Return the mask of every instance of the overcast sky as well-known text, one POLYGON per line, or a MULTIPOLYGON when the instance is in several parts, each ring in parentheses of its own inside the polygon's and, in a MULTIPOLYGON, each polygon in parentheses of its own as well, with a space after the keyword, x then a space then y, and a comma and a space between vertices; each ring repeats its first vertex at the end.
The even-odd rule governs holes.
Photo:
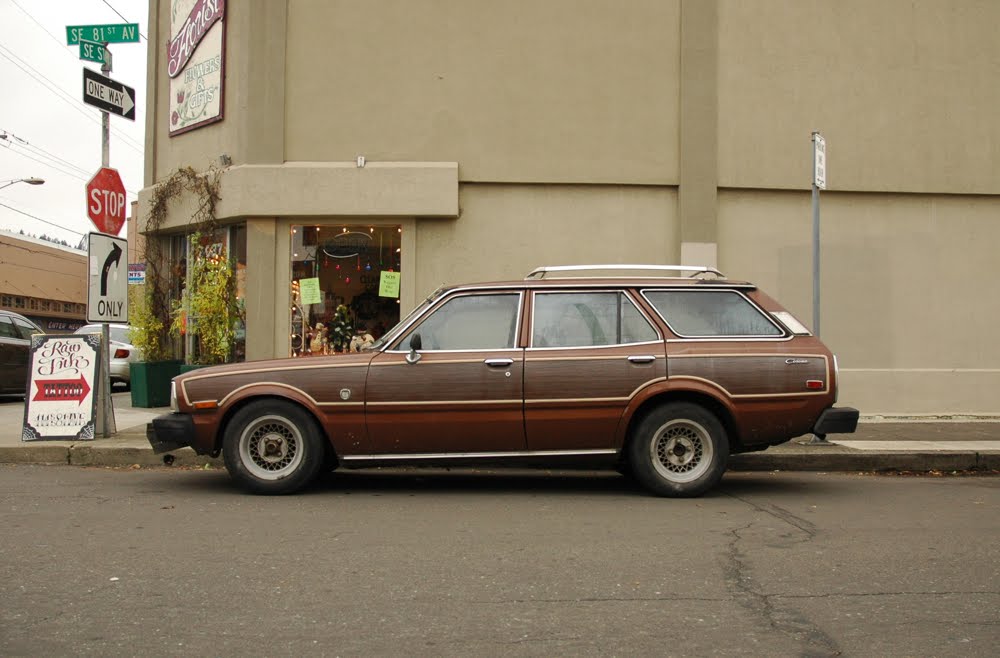
POLYGON ((113 67, 110 77, 136 90, 136 117, 134 122, 111 114, 110 166, 120 172, 131 203, 142 186, 145 103, 148 0, 0 0, 0 25, 4 26, 0 50, 0 187, 13 179, 37 177, 47 181, 41 186, 18 183, 0 190, 0 229, 56 237, 76 246, 85 234, 96 230, 86 215, 85 183, 101 168, 101 111, 82 102, 82 68, 87 67, 99 71, 100 65, 78 59, 79 47, 67 45, 66 26, 123 23, 139 23, 140 42, 112 45, 113 67))

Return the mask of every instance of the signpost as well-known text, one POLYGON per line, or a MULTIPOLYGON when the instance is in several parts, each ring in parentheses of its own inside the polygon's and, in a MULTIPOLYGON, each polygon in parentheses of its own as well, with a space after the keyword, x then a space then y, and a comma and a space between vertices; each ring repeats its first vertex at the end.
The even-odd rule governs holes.
POLYGON ((812 132, 813 154, 812 210, 813 218, 813 331, 816 336, 820 336, 820 224, 819 191, 826 188, 826 155, 825 140, 819 132, 812 132))
POLYGON ((130 120, 135 120, 135 89, 117 81, 99 74, 89 69, 83 68, 83 101, 87 104, 97 107, 103 111, 112 113, 130 120))
MULTIPOLYGON (((87 213, 98 230, 111 235, 90 234, 89 245, 90 286, 88 292, 88 321, 101 323, 101 346, 110 346, 108 322, 128 322, 127 293, 127 241, 115 238, 124 223, 127 203, 124 186, 116 170, 110 168, 110 113, 135 121, 135 89, 89 69, 83 68, 83 101, 102 110, 101 132, 102 168, 86 185, 87 213)), ((111 74, 113 57, 107 47, 108 43, 138 43, 140 36, 138 23, 66 26, 68 45, 79 45, 80 59, 101 63, 101 73, 111 74)), ((95 432, 107 437, 116 430, 109 378, 110 350, 106 348, 100 356, 102 365, 97 389, 95 432)))
POLYGON ((68 45, 75 45, 84 40, 101 43, 139 43, 139 24, 125 24, 66 26, 68 45))
MULTIPOLYGON (((825 140, 820 133, 814 131, 812 135, 813 154, 812 198, 813 232, 813 332, 818 338, 820 334, 820 226, 819 191, 826 188, 826 149, 825 140)), ((807 445, 826 446, 833 446, 823 435, 814 434, 807 445)))

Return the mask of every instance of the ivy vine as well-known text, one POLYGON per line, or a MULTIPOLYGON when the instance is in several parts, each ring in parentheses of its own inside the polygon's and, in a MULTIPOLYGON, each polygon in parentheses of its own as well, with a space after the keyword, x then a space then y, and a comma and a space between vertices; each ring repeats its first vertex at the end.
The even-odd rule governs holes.
POLYGON ((187 193, 194 195, 197 206, 189 221, 192 232, 212 235, 217 227, 216 209, 221 198, 220 191, 221 171, 214 167, 205 172, 197 172, 191 167, 184 167, 177 170, 154 187, 146 222, 145 252, 142 257, 146 264, 146 283, 140 299, 134 301, 130 333, 134 345, 142 350, 146 361, 166 360, 173 357, 170 328, 173 323, 169 286, 170 280, 165 269, 167 265, 163 250, 162 228, 167 219, 170 202, 187 193))

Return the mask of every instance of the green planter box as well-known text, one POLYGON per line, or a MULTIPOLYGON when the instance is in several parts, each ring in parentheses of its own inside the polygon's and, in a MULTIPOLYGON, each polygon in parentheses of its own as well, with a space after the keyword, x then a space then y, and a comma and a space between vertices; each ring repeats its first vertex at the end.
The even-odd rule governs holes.
POLYGON ((208 367, 210 367, 206 365, 194 364, 188 364, 184 363, 186 364, 181 364, 180 369, 181 374, 208 367))
POLYGON ((133 407, 155 408, 170 406, 170 383, 172 378, 180 374, 182 362, 178 361, 144 362, 130 364, 130 371, 131 401, 133 407))

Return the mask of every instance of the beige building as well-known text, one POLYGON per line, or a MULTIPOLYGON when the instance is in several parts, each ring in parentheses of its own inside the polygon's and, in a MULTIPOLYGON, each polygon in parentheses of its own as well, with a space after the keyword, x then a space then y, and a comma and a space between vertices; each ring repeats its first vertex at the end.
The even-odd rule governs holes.
POLYGON ((86 324, 87 298, 87 253, 36 238, 0 230, 0 309, 15 311, 31 320, 47 333, 69 333, 86 324))
MULTIPOLYGON (((251 359, 297 354, 303 348, 301 319, 325 321, 342 301, 359 325, 376 332, 443 282, 521 277, 537 265, 634 262, 714 265, 731 277, 755 281, 808 324, 812 317, 811 131, 827 138, 828 188, 822 195, 822 337, 841 359, 841 401, 870 414, 1000 414, 1000 353, 992 330, 1000 321, 1000 305, 988 286, 1000 269, 1000 163, 998 3, 990 0, 942 2, 672 0, 245 0, 225 4, 221 120, 171 136, 175 104, 213 96, 178 93, 168 74, 172 33, 171 1, 151 0, 145 183, 139 202, 140 223, 148 210, 152 187, 181 167, 221 167, 219 220, 232 227, 229 248, 245 266, 246 356, 251 359), (401 272, 399 300, 378 295, 382 271, 401 272), (318 278, 321 304, 301 305, 299 284, 318 278)), ((194 203, 173 204, 165 229, 180 235, 187 229, 194 203)), ((175 262, 184 255, 175 236, 175 262)))

